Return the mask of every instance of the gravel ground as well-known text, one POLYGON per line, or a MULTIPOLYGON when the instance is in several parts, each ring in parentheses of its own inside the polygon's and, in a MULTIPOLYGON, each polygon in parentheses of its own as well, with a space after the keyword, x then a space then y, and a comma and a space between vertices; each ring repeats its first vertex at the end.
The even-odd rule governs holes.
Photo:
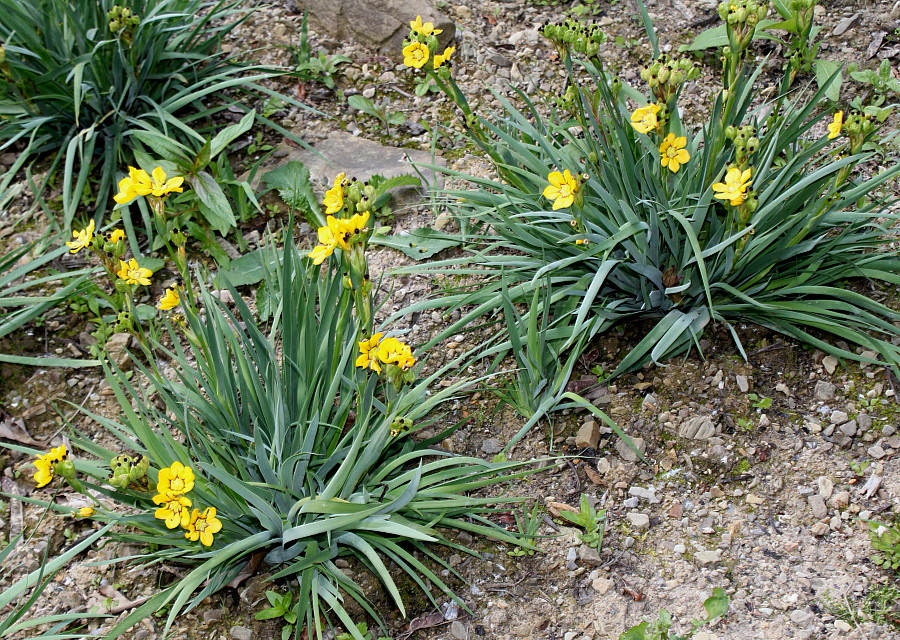
MULTIPOLYGON (((900 511, 900 416, 893 377, 884 369, 840 363, 754 327, 739 327, 751 360, 741 360, 725 332, 704 339, 705 361, 696 356, 591 389, 590 397, 634 438, 651 462, 643 464, 605 428, 579 414, 566 415, 533 431, 512 453, 523 458, 561 452, 575 458, 527 482, 492 489, 498 493, 525 495, 554 509, 577 505, 582 493, 607 511, 606 536, 599 552, 581 543, 573 529, 545 524, 535 556, 513 557, 498 545, 477 545, 484 559, 451 556, 450 562, 467 583, 455 583, 474 615, 447 608, 441 625, 416 632, 412 638, 606 640, 664 608, 674 614, 677 629, 703 613, 702 602, 718 586, 731 596, 730 612, 712 628, 693 635, 696 640, 900 638, 900 630, 864 612, 871 594, 898 581, 871 563, 866 518, 887 519, 900 511)), ((296 87, 324 116, 293 108, 277 114, 279 122, 313 144, 338 128, 394 145, 429 150, 432 138, 423 125, 444 124, 448 130, 438 146, 452 168, 489 176, 489 165, 459 143, 446 103, 433 95, 415 99, 410 73, 394 58, 311 32, 312 45, 352 58, 342 69, 337 93, 316 85, 296 87), (377 100, 385 98, 408 119, 390 136, 337 98, 357 92, 377 100)), ((552 48, 537 35, 538 25, 561 16, 564 7, 523 3, 456 0, 442 7, 458 27, 456 79, 485 110, 500 105, 488 88, 509 96, 513 86, 535 96, 556 93, 562 81, 552 48)), ((94 372, 67 372, 0 365, 4 386, 0 394, 7 425, 17 419, 40 441, 58 435, 61 423, 51 405, 56 402, 77 427, 94 434, 96 426, 63 400, 107 416, 119 413, 110 387, 94 372)), ((178 579, 172 571, 134 572, 122 567, 79 565, 60 575, 35 608, 35 615, 128 603, 152 592, 156 583, 178 579)), ((862 60, 882 30, 880 53, 896 52, 900 2, 828 3, 817 14, 823 28, 822 56, 844 61, 862 60)), ((238 590, 226 590, 178 620, 174 638, 280 638, 277 627, 252 620, 263 599, 265 576, 255 576, 238 590)), ((491 457, 524 422, 486 395, 459 401, 453 412, 470 420, 442 445, 453 452, 491 457)), ((89 522, 53 516, 38 524, 39 510, 12 500, 0 522, 7 537, 37 527, 37 534, 17 552, 18 573, 37 567, 45 547, 55 553, 92 529, 89 522)), ((264 62, 287 62, 285 45, 298 45, 300 16, 283 8, 264 8, 234 34, 233 48, 253 49, 264 62)), ((612 36, 603 54, 608 63, 637 85, 637 69, 649 51, 630 4, 623 2, 604 7, 597 19, 612 36)), ((16 343, 26 352, 56 351, 78 357, 88 348, 90 327, 76 326, 80 319, 58 309, 16 343)), ((715 13, 716 2, 649 2, 665 48, 688 42, 715 13)), ((47 492, 34 489, 25 457, 4 456, 3 491, 46 498, 47 492)), ((419 273, 396 278, 387 309, 396 310, 429 294, 435 282, 419 273)), ((615 334, 602 339, 597 363, 607 369, 635 337, 615 334)), ((437 213, 423 207, 397 215, 397 230, 435 223, 437 213)), ((438 313, 410 318, 412 341, 422 341, 443 322, 438 313)), ((376 274, 413 262, 390 250, 374 250, 371 259, 376 274)), ((710 67, 685 102, 699 114, 713 85, 710 67)), ((136 550, 109 544, 86 555, 93 562, 124 556, 136 550)), ((129 635, 137 640, 158 638, 157 620, 147 620, 129 635)), ((450 349, 474 347, 474 337, 462 336, 450 349)), ((393 614, 394 638, 410 625, 393 614)), ((39 230, 11 234, 12 242, 25 242, 39 230)), ((81 506, 76 496, 59 495, 62 504, 81 506)), ((392 609, 369 581, 384 610, 392 609)), ((246 229, 251 245, 261 229, 246 229)), ((431 613, 421 605, 410 616, 431 613)))

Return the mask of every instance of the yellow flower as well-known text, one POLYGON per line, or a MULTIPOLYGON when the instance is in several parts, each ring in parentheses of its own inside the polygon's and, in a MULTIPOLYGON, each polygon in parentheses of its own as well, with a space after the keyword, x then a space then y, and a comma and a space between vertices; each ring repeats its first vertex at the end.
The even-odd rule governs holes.
POLYGON ((339 185, 325 192, 323 204, 326 208, 325 212, 329 215, 336 213, 343 207, 343 190, 339 185))
POLYGON ((162 494, 162 493, 153 497, 154 504, 162 505, 154 512, 155 518, 164 520, 167 528, 173 529, 179 526, 187 527, 190 517, 190 508, 192 504, 191 500, 183 496, 173 496, 162 494))
POLYGON ((658 114, 661 109, 661 105, 657 104, 650 104, 643 107, 637 108, 632 114, 630 118, 632 127, 637 131, 645 134, 659 127, 658 114))
POLYGON ((377 352, 379 344, 383 336, 383 333, 375 333, 371 338, 359 342, 360 355, 355 362, 355 366, 365 369, 371 369, 377 373, 381 373, 381 368, 377 358, 377 352))
POLYGON ((543 196, 553 201, 553 210, 569 207, 574 203, 575 195, 579 189, 579 185, 568 169, 562 173, 555 171, 550 173, 547 178, 550 183, 543 191, 543 196))
POLYGON ((190 516, 188 523, 183 527, 187 530, 184 536, 191 541, 196 541, 199 539, 204 546, 211 546, 213 543, 213 535, 222 529, 222 524, 220 520, 216 518, 216 509, 213 507, 209 507, 202 512, 198 509, 194 509, 190 516))
POLYGON ((37 470, 33 477, 37 484, 38 489, 45 486, 51 482, 55 473, 57 464, 67 459, 68 455, 65 445, 61 445, 52 449, 47 453, 39 456, 33 463, 37 470))
POLYGON ((136 259, 132 258, 128 262, 120 260, 120 269, 117 273, 118 277, 124 280, 128 284, 151 285, 150 277, 153 272, 149 269, 140 267, 136 259))
POLYGON ((589 242, 589 240, 585 239, 577 239, 575 242, 576 245, 587 245, 589 242))
POLYGON ((418 42, 414 42, 403 48, 402 52, 404 56, 403 64, 410 67, 417 68, 422 68, 428 61, 430 53, 428 48, 425 44, 418 42))
POLYGON ((192 490, 194 486, 195 477, 191 468, 184 466, 180 461, 175 461, 170 467, 161 469, 158 476, 157 490, 160 495, 172 497, 180 496, 192 490))
POLYGON ((843 111, 839 111, 834 114, 832 123, 828 124, 827 126, 829 133, 827 137, 829 140, 837 138, 841 133, 843 122, 843 111))
POLYGON ((366 225, 370 215, 368 211, 362 213, 358 213, 346 220, 337 220, 336 234, 338 245, 345 250, 349 249, 349 242, 353 236, 363 233, 366 229, 366 225))
POLYGON ((717 183, 712 185, 713 190, 717 192, 714 196, 718 199, 729 200, 732 206, 738 206, 742 204, 746 198, 746 193, 750 185, 752 173, 752 167, 742 171, 734 166, 728 169, 723 183, 717 183))
POLYGON ((455 51, 455 47, 446 47, 443 54, 436 54, 433 59, 434 68, 437 69, 440 65, 449 60, 451 56, 455 51))
POLYGON ((117 243, 125 238, 125 232, 120 229, 115 229, 109 236, 108 241, 111 243, 117 243))
POLYGON ((179 305, 180 305, 180 297, 177 288, 167 288, 164 294, 156 307, 161 310, 169 310, 179 305))
POLYGON ((73 230, 72 234, 75 239, 71 241, 65 243, 70 249, 69 253, 74 254, 84 248, 87 248, 91 243, 95 228, 95 223, 92 219, 87 226, 83 230, 77 231, 73 230))
POLYGON ((83 507, 77 510, 77 516, 84 518, 91 517, 95 512, 94 508, 88 507, 83 507))
POLYGON ((127 203, 135 197, 151 195, 161 197, 173 192, 182 192, 183 176, 177 176, 167 180, 167 176, 164 170, 160 167, 154 169, 151 177, 147 172, 133 167, 129 167, 129 176, 119 182, 119 192, 114 196, 114 200, 120 204, 127 203))
POLYGON ((414 32, 424 36, 437 35, 443 32, 443 30, 435 29, 433 23, 429 22, 423 24, 420 14, 415 20, 410 22, 410 27, 414 32))
POLYGON ((687 163, 690 158, 688 151, 684 148, 686 145, 686 137, 675 137, 674 133, 669 133, 660 145, 659 150, 661 157, 661 162, 662 166, 670 169, 673 173, 677 173, 681 165, 687 163))
POLYGON ((407 369, 416 363, 410 347, 396 338, 391 337, 385 339, 378 345, 377 356, 380 361, 385 364, 395 364, 403 369, 407 369))

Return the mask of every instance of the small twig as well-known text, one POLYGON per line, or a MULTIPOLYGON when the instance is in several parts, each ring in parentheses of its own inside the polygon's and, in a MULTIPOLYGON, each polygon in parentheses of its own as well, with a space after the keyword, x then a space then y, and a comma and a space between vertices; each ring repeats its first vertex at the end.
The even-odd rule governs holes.
POLYGON ((582 487, 578 473, 577 468, 567 458, 563 458, 563 460, 568 467, 572 470, 574 477, 575 483, 575 487, 573 492, 580 495, 582 492, 582 487))
POLYGON ((145 596, 132 601, 123 602, 109 609, 108 614, 115 615, 139 606, 150 600, 151 596, 145 596))

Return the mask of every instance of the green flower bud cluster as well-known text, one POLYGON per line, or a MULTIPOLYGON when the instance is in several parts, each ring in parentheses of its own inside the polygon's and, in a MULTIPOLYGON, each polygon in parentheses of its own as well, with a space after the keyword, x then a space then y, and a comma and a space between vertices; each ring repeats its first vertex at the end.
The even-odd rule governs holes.
POLYGON ((730 126, 725 129, 725 135, 733 144, 736 150, 736 165, 742 169, 749 165, 749 158, 753 153, 757 151, 760 145, 760 141, 756 134, 756 127, 749 125, 739 127, 730 126))
POLYGON ((680 86, 687 81, 696 79, 700 77, 700 69, 698 63, 685 58, 677 59, 664 54, 639 72, 642 78, 651 88, 658 103, 665 104, 677 93, 680 86))
MULTIPOLYGON (((115 333, 130 333, 134 328, 133 318, 130 312, 126 311, 122 311, 117 316, 116 322, 113 327, 115 333)), ((131 285, 127 285, 124 280, 118 280, 116 283, 116 289, 119 290, 121 285, 124 285, 124 292, 127 292, 131 285)))
POLYGON ((120 38, 129 45, 132 43, 135 28, 140 22, 140 17, 133 13, 131 9, 117 5, 114 5, 107 15, 109 22, 109 29, 111 33, 120 38))
POLYGON ((576 86, 570 84, 562 95, 553 98, 553 101, 556 107, 574 115, 579 104, 576 86))
POLYGON ((607 37, 598 24, 586 24, 572 18, 566 18, 563 22, 552 24, 546 24, 541 27, 540 33, 554 44, 562 51, 570 49, 588 57, 594 57, 598 54, 600 45, 606 42, 607 37))
POLYGON ((132 485, 136 484, 141 485, 141 481, 145 479, 149 466, 149 460, 146 456, 134 457, 123 454, 115 457, 110 461, 111 475, 107 482, 112 486, 121 489, 125 489, 132 485))
POLYGON ((844 120, 843 129, 849 139, 850 153, 853 154, 860 152, 865 141, 876 129, 876 125, 868 114, 856 111, 852 111, 844 120))
POLYGON ((376 197, 376 189, 368 181, 362 182, 353 177, 345 189, 346 201, 345 205, 351 213, 361 213, 371 211, 376 197))
POLYGON ((718 5, 718 12, 721 19, 729 25, 733 27, 738 27, 741 25, 746 25, 752 28, 760 21, 765 18, 769 10, 768 3, 762 3, 755 0, 725 0, 718 5))

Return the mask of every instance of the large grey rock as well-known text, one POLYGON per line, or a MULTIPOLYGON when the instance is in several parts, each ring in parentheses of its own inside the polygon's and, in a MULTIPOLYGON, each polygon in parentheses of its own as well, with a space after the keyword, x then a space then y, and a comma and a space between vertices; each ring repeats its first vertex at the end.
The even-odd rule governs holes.
POLYGON ((394 52, 399 62, 403 39, 409 34, 409 23, 421 14, 423 22, 431 22, 444 32, 438 35, 439 45, 444 48, 455 36, 455 27, 448 17, 433 7, 425 0, 295 0, 299 8, 309 11, 310 19, 315 29, 339 40, 350 40, 375 46, 386 52, 394 52))
MULTIPOLYGON (((446 166, 446 161, 442 158, 432 156, 429 152, 385 146, 373 141, 358 137, 341 131, 333 133, 325 140, 317 144, 314 151, 303 149, 293 149, 282 161, 298 160, 309 169, 311 181, 323 191, 331 186, 336 175, 343 172, 349 177, 364 181, 377 174, 390 178, 406 174, 418 175, 412 164, 422 165, 426 164, 446 166)), ((392 208, 397 211, 418 201, 421 195, 417 187, 399 187, 392 191, 393 197, 392 208)), ((440 176, 430 169, 419 167, 419 171, 427 184, 431 186, 441 186, 440 176)))

